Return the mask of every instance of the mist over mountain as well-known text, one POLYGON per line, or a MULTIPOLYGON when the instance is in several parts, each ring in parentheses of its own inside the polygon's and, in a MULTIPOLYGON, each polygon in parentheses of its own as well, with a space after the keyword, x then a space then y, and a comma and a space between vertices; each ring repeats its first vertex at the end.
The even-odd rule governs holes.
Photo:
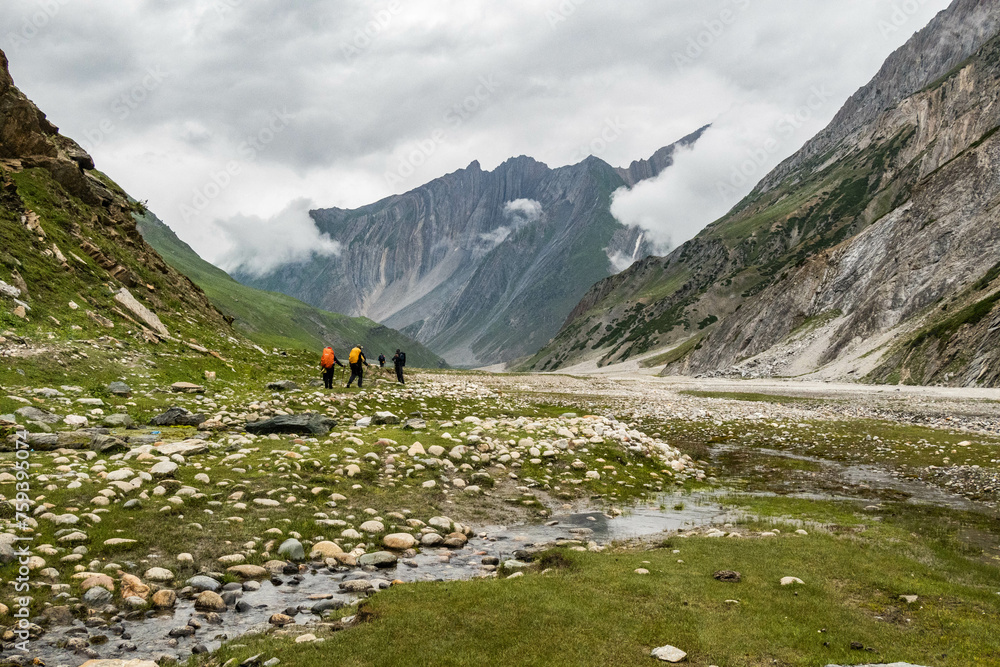
POLYGON ((311 212, 321 235, 339 246, 340 253, 331 257, 318 256, 259 276, 244 270, 235 275, 246 284, 285 293, 327 310, 368 317, 411 335, 454 365, 480 366, 506 362, 534 353, 552 337, 591 284, 628 267, 658 249, 642 228, 620 224, 610 212, 612 194, 657 176, 672 166, 674 153, 697 142, 704 128, 626 168, 615 168, 594 156, 574 165, 553 169, 527 156, 509 159, 492 171, 484 171, 477 162, 416 189, 355 210, 321 209, 311 212))
POLYGON ((555 340, 525 366, 538 370, 562 369, 581 363, 604 365, 635 359, 648 366, 666 366, 664 373, 851 378, 878 381, 996 386, 1000 381, 1000 254, 1000 228, 996 221, 1000 168, 1000 5, 982 0, 957 0, 888 59, 876 77, 851 98, 829 126, 765 178, 739 206, 665 257, 651 257, 594 286, 578 305, 555 340))

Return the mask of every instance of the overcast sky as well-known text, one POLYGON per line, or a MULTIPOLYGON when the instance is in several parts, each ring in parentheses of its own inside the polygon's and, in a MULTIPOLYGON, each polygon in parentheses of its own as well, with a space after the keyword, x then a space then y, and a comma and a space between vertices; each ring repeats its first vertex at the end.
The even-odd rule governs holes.
POLYGON ((614 212, 625 223, 643 225, 662 243, 679 243, 722 214, 774 166, 829 122, 846 98, 875 74, 886 57, 948 4, 947 0, 592 0, 358 0, 5 0, 0 21, 0 46, 7 53, 15 82, 59 127, 91 152, 99 167, 149 207, 207 259, 232 267, 235 258, 261 255, 264 267, 301 258, 312 249, 335 254, 335 245, 320 240, 305 213, 309 207, 357 207, 412 188, 477 160, 488 170, 512 156, 526 154, 556 167, 594 155, 621 167, 711 122, 714 128, 663 177, 616 198, 614 212), (746 177, 733 173, 749 159, 757 162, 746 177))

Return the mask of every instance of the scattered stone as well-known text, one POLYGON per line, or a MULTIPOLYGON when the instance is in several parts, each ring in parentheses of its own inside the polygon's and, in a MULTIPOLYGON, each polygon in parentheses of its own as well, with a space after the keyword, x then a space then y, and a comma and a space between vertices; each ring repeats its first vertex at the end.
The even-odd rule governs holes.
POLYGON ((343 550, 336 544, 330 541, 322 541, 315 544, 309 554, 310 559, 314 559, 325 560, 329 558, 333 558, 337 555, 343 553, 343 550))
POLYGON ((280 434, 300 434, 325 435, 338 424, 336 420, 326 416, 313 413, 297 415, 281 415, 266 420, 246 423, 247 432, 257 435, 280 434))
POLYGON ((262 579, 269 576, 269 572, 263 567, 257 565, 247 564, 240 564, 228 568, 226 571, 241 579, 262 579))
POLYGON ((123 382, 117 381, 109 384, 107 388, 110 393, 116 396, 123 397, 130 397, 132 394, 132 389, 126 384, 123 382))
POLYGON ((181 407, 172 407, 165 412, 151 419, 150 424, 156 426, 191 426, 196 427, 205 422, 208 418, 203 414, 193 414, 181 407))
POLYGON ((102 607, 111 602, 113 595, 110 591, 100 586, 96 586, 86 591, 83 597, 83 601, 88 607, 97 608, 102 607))
POLYGON ((804 581, 798 578, 794 577, 785 577, 780 580, 781 586, 798 585, 804 585, 804 581))
POLYGON ((713 578, 719 581, 735 583, 741 582, 741 573, 735 571, 731 571, 721 570, 723 571, 718 571, 713 574, 713 578))
POLYGON ((371 425, 393 425, 398 424, 402 421, 400 418, 391 412, 385 411, 379 411, 381 412, 376 412, 371 421, 371 425))
POLYGON ((686 659, 687 655, 685 652, 673 646, 668 645, 656 648, 651 652, 651 656, 665 662, 676 663, 682 662, 686 659))
POLYGON ((197 575, 187 580, 186 585, 191 587, 198 591, 206 591, 217 592, 221 590, 222 584, 215 579, 204 575, 197 575))
POLYGON ((199 594, 195 602, 195 609, 200 611, 217 612, 224 612, 227 608, 226 603, 220 595, 209 590, 205 590, 199 594))
POLYGON ((298 540, 293 538, 289 538, 282 543, 278 550, 278 554, 292 561, 301 561, 305 560, 305 552, 302 543, 298 540))
POLYGON ((15 411, 17 415, 21 416, 30 421, 36 421, 48 424, 55 424, 61 421, 62 418, 58 415, 52 413, 32 406, 25 406, 15 411))
POLYGON ((178 393, 201 394, 205 392, 205 388, 199 385, 187 382, 175 382, 171 387, 171 391, 178 393))
POLYGON ((161 583, 171 581, 175 578, 171 571, 164 568, 155 567, 147 570, 144 574, 144 578, 150 581, 161 583))
POLYGON ((162 589, 153 594, 152 599, 153 606, 158 609, 170 609, 174 607, 177 597, 175 591, 168 589, 162 589))
POLYGON ((103 427, 114 428, 131 429, 135 424, 133 419, 128 414, 120 413, 116 413, 103 417, 102 422, 103 427))
POLYGON ((161 455, 170 457, 177 455, 187 457, 208 453, 209 447, 205 441, 197 439, 191 439, 172 443, 163 443, 157 444, 152 451, 161 455))
POLYGON ((150 470, 150 473, 154 478, 161 479, 173 477, 179 468, 178 464, 172 461, 161 461, 153 466, 150 470))
POLYGON ((274 391, 291 391, 300 389, 299 385, 294 382, 287 380, 281 380, 268 383, 267 388, 274 391))
POLYGON ((386 548, 400 551, 404 551, 413 547, 416 545, 416 539, 411 535, 407 533, 395 533, 383 537, 383 544, 386 548))
POLYGON ((360 566, 373 566, 379 568, 390 568, 395 567, 398 561, 397 556, 389 552, 383 551, 367 553, 357 558, 357 561, 360 566))

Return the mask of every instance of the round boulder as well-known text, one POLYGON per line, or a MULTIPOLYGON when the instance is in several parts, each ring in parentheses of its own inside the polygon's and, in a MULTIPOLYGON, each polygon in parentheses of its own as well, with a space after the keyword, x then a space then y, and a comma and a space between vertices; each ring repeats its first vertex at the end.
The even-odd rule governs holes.
POLYGON ((396 533, 388 535, 383 538, 383 544, 386 548, 400 551, 404 551, 413 547, 416 543, 416 539, 411 535, 407 533, 396 533))
POLYGON ((197 598, 195 602, 195 609, 199 611, 214 612, 222 612, 226 610, 227 606, 222 597, 218 594, 211 591, 203 591, 197 598))
POLYGON ((177 598, 175 591, 168 589, 162 589, 153 594, 152 599, 152 603, 155 608, 162 609, 168 609, 173 608, 176 602, 177 598))
POLYGON ((260 579, 267 578, 270 574, 266 568, 256 565, 244 564, 228 567, 227 572, 234 575, 239 578, 247 580, 252 579, 260 579))
POLYGON ((293 538, 285 540, 279 547, 278 554, 292 561, 300 561, 305 560, 305 553, 304 548, 300 541, 293 538))
POLYGON ((323 560, 334 557, 338 554, 343 553, 343 550, 338 545, 331 541, 321 541, 314 545, 310 553, 310 558, 313 559, 323 560))

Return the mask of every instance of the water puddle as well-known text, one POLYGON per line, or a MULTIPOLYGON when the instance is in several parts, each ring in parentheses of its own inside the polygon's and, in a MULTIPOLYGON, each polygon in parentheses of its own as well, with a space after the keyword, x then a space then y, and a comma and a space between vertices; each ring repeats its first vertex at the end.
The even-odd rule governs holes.
MULTIPOLYGON (((89 658, 56 645, 69 639, 107 635, 107 643, 91 647, 103 658, 153 659, 166 653, 184 661, 198 644, 215 651, 223 641, 265 628, 271 615, 296 610, 294 617, 297 624, 314 623, 320 616, 311 612, 313 605, 349 604, 360 596, 342 592, 339 584, 352 579, 380 580, 383 587, 393 580, 405 582, 456 581, 491 575, 490 569, 483 565, 484 556, 497 557, 501 562, 514 557, 515 552, 545 544, 569 542, 585 548, 591 541, 603 545, 733 521, 739 516, 721 506, 727 495, 800 497, 821 500, 878 500, 887 493, 900 495, 909 503, 934 505, 960 510, 986 512, 985 506, 917 480, 900 479, 875 466, 847 464, 770 449, 754 449, 751 453, 798 460, 818 465, 824 485, 788 493, 746 492, 721 489, 690 494, 667 494, 629 508, 622 515, 613 517, 597 509, 553 515, 548 523, 510 526, 487 526, 462 549, 425 549, 412 558, 386 570, 333 572, 323 567, 312 567, 296 578, 282 574, 280 586, 264 580, 259 590, 242 592, 239 599, 250 607, 241 613, 231 609, 221 614, 221 625, 210 625, 203 614, 195 611, 192 600, 179 600, 174 610, 139 620, 122 622, 126 636, 107 628, 87 628, 78 620, 74 626, 54 628, 32 644, 33 655, 49 665, 79 666, 89 658), (172 641, 168 634, 172 629, 186 625, 193 617, 203 625, 193 637, 182 637, 172 641), (139 648, 127 652, 121 645, 127 641, 139 648), (835 492, 838 488, 861 495, 835 492)), ((713 457, 740 449, 723 445, 713 448, 713 457)))
MULTIPOLYGON (((310 568, 295 586, 293 576, 279 575, 284 583, 278 586, 264 580, 259 590, 243 592, 239 599, 250 606, 246 611, 236 612, 233 608, 221 614, 222 624, 210 625, 203 614, 195 611, 193 601, 178 599, 175 609, 145 619, 121 622, 127 637, 120 637, 109 628, 89 628, 89 636, 106 635, 108 643, 92 647, 102 658, 153 659, 165 653, 184 661, 199 643, 211 651, 217 649, 223 641, 266 628, 271 615, 293 609, 300 611, 294 617, 297 624, 313 623, 320 617, 310 611, 313 605, 340 602, 347 605, 360 596, 341 592, 340 583, 351 579, 382 579, 385 585, 394 580, 413 582, 466 580, 491 575, 483 563, 484 556, 497 557, 502 562, 513 557, 516 551, 544 544, 576 540, 585 545, 592 541, 600 545, 704 526, 722 521, 730 515, 723 508, 708 498, 666 495, 654 501, 629 508, 620 516, 612 517, 600 511, 587 511, 552 516, 548 525, 487 526, 462 549, 425 549, 407 562, 401 561, 393 568, 373 572, 357 569, 346 572, 332 572, 324 567, 310 568), (203 624, 193 637, 170 638, 167 633, 186 624, 193 618, 203 624), (127 641, 138 649, 129 652, 120 646, 127 641)), ((56 645, 74 637, 86 639, 84 623, 76 622, 74 626, 54 628, 32 644, 32 653, 49 665, 78 666, 90 658, 56 645)))
POLYGON ((863 492, 862 496, 819 491, 811 491, 807 493, 783 493, 775 494, 787 497, 800 497, 818 500, 864 500, 867 495, 872 502, 878 502, 886 495, 909 504, 934 506, 961 511, 996 514, 989 506, 946 491, 937 486, 914 479, 899 478, 887 470, 874 465, 856 464, 846 464, 826 459, 766 448, 755 448, 751 450, 732 445, 717 445, 711 449, 713 457, 723 453, 744 452, 811 463, 820 466, 822 479, 829 486, 839 485, 843 488, 863 492))

